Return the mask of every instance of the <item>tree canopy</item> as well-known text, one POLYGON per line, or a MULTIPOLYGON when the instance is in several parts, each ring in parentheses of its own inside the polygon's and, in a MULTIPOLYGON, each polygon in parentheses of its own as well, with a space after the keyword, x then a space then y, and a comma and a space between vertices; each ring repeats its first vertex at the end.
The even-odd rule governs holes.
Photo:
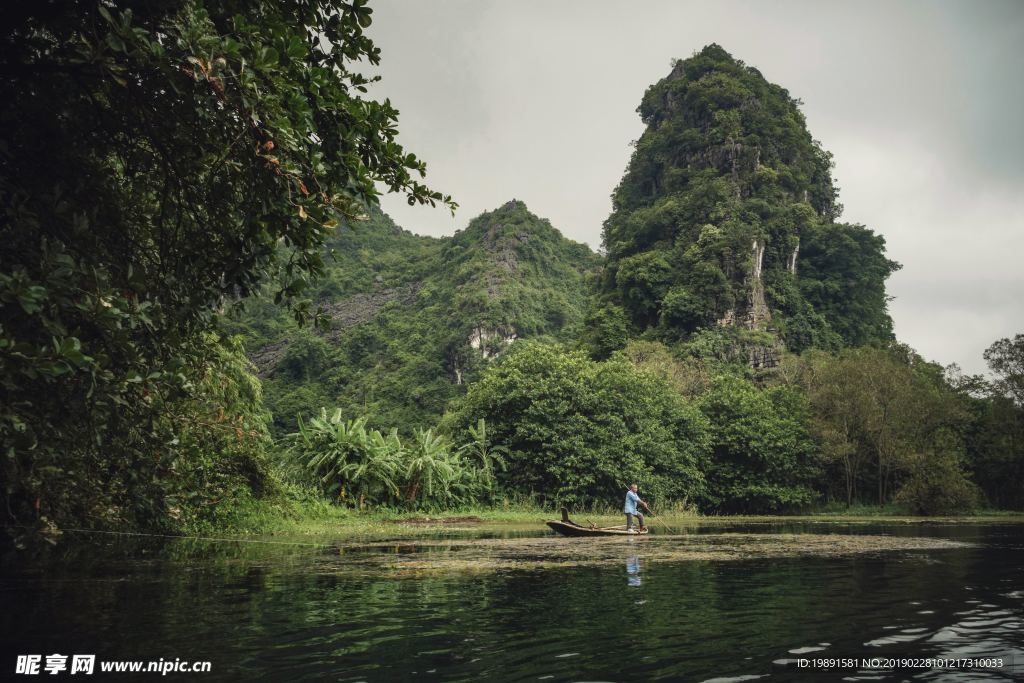
POLYGON ((573 504, 602 505, 619 496, 629 482, 640 482, 644 489, 665 499, 695 499, 704 492, 702 465, 709 446, 708 425, 702 414, 653 374, 637 369, 622 356, 596 363, 582 353, 535 342, 519 342, 507 356, 485 371, 446 418, 447 428, 458 434, 484 418, 493 441, 507 448, 507 470, 499 475, 499 481, 512 490, 533 494, 541 500, 573 504))
POLYGON ((984 358, 992 371, 996 376, 996 388, 1018 404, 1024 406, 1024 334, 1018 334, 1011 338, 1002 338, 993 343, 984 353, 984 358))
MULTIPOLYGON (((162 506, 157 474, 173 461, 181 442, 171 425, 156 426, 169 403, 195 395, 216 351, 205 331, 215 327, 217 314, 270 278, 277 282, 277 300, 289 302, 300 317, 309 311, 301 292, 309 279, 323 270, 323 240, 339 221, 360 215, 382 187, 407 194, 410 203, 455 204, 419 182, 426 166, 397 142, 397 110, 366 95, 371 80, 358 73, 360 63, 376 65, 381 55, 365 32, 372 18, 367 2, 194 0, 70 2, 14 4, 0 18, 0 207, 0 308, 0 369, 5 393, 0 418, 8 515, 60 515, 62 495, 87 487, 97 509, 162 506), (132 479, 133 495, 106 501, 99 480, 132 479)), ((156 508, 150 519, 168 518, 156 508)))
POLYGON ((762 392, 749 382, 734 376, 722 375, 701 395, 698 404, 712 427, 712 451, 705 472, 708 484, 704 501, 707 509, 735 513, 767 513, 806 508, 819 497, 812 485, 820 479, 814 445, 805 426, 808 411, 801 393, 776 389, 762 392))

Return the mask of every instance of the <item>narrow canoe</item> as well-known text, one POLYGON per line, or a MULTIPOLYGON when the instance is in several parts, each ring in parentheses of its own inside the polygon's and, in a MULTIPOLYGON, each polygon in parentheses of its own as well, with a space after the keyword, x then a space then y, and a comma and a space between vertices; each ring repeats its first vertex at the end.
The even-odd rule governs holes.
POLYGON ((625 525, 607 527, 585 526, 570 520, 566 508, 561 508, 562 520, 551 520, 546 522, 547 526, 556 532, 565 536, 576 537, 611 536, 619 535, 628 536, 648 534, 647 529, 639 530, 635 529, 627 530, 625 525))

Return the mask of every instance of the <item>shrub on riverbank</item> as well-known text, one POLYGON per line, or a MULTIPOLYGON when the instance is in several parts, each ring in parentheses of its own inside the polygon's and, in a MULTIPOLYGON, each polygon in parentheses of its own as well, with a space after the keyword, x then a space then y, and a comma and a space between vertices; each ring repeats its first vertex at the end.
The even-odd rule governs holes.
POLYGON ((805 426, 807 411, 803 394, 799 391, 781 387, 761 392, 750 382, 739 377, 722 376, 696 401, 711 426, 713 448, 705 473, 708 483, 704 500, 707 510, 734 513, 763 513, 805 509, 820 497, 812 486, 822 473, 814 444, 805 426))
POLYGON ((582 353, 554 345, 528 342, 518 343, 509 355, 487 370, 443 421, 444 428, 452 433, 463 433, 480 418, 486 420, 492 441, 508 449, 508 469, 497 476, 506 490, 535 494, 539 500, 584 505, 620 498, 629 482, 639 482, 643 490, 661 500, 694 499, 704 493, 703 465, 709 450, 709 426, 703 415, 659 378, 639 370, 621 356, 595 363, 582 353))

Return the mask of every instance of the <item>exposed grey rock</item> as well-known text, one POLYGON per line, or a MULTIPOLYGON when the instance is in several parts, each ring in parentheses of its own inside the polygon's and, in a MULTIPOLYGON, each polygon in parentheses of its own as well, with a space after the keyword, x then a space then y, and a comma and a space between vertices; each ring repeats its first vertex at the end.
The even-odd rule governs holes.
POLYGON ((755 329, 772 318, 766 301, 762 277, 762 269, 765 250, 765 244, 755 239, 752 244, 753 260, 752 271, 748 279, 750 287, 750 296, 745 317, 745 324, 750 329, 755 329))
POLYGON ((746 279, 748 290, 748 299, 739 309, 730 309, 717 321, 718 325, 723 327, 741 324, 748 329, 758 329, 771 320, 771 314, 767 303, 762 279, 763 261, 766 245, 759 240, 754 240, 752 244, 752 263, 751 270, 746 279))
POLYGON ((325 312, 331 319, 331 330, 325 335, 329 339, 334 339, 340 336, 349 328, 374 318, 386 304, 396 301, 402 304, 411 304, 415 302, 417 294, 421 286, 421 282, 415 282, 403 286, 367 293, 356 294, 344 300, 322 305, 325 312))
POLYGON ((501 348, 512 344, 518 337, 515 328, 510 326, 501 326, 490 328, 479 326, 472 331, 468 340, 469 348, 480 350, 484 359, 490 359, 499 355, 501 348))
MULTIPOLYGON (((343 300, 329 303, 321 303, 321 306, 330 319, 330 329, 320 332, 327 340, 335 340, 352 327, 371 320, 389 303, 395 301, 405 305, 414 303, 422 283, 416 282, 402 286, 373 292, 355 294, 343 300)), ((286 338, 265 346, 250 354, 250 359, 256 365, 259 377, 265 377, 269 375, 285 353, 291 340, 286 338)))

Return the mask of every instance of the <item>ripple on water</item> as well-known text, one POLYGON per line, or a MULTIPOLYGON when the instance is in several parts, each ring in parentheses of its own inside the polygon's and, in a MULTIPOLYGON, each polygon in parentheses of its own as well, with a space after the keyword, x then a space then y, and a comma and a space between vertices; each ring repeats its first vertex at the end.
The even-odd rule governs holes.
POLYGON ((952 628, 942 628, 928 639, 928 642, 935 642, 939 643, 951 641, 960 638, 960 634, 952 628))
MULTIPOLYGON (((912 642, 923 639, 926 633, 911 633, 901 632, 901 633, 872 640, 864 643, 864 646, 871 647, 879 647, 903 643, 912 642)), ((912 629, 915 631, 924 631, 927 629, 912 629)))

